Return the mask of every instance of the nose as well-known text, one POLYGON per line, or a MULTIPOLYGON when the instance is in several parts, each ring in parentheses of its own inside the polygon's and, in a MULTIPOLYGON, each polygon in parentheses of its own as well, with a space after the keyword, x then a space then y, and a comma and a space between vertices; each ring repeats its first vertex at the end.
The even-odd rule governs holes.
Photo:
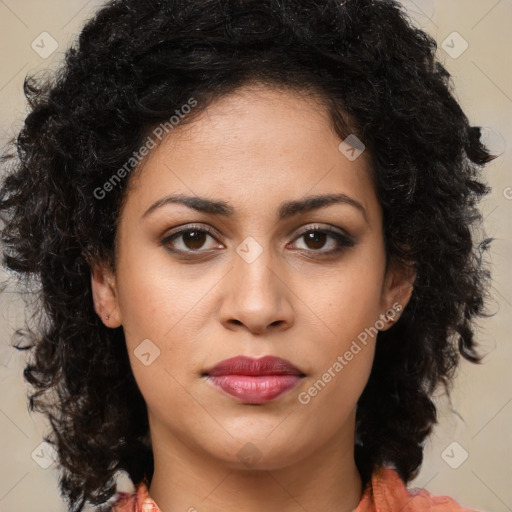
POLYGON ((291 327, 294 322, 294 312, 291 300, 293 294, 287 283, 284 267, 273 264, 269 249, 265 249, 254 261, 250 262, 236 254, 234 260, 233 267, 225 278, 220 311, 220 321, 229 330, 246 329, 255 334, 263 334, 271 330, 283 330, 291 327))

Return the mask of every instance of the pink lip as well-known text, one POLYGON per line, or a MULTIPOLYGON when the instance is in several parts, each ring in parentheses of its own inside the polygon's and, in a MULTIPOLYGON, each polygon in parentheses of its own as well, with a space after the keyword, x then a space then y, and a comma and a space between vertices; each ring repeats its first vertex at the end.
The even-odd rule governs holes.
POLYGON ((226 394, 243 402, 254 404, 265 403, 275 399, 298 384, 304 375, 300 370, 288 361, 281 358, 270 356, 255 359, 243 356, 239 356, 225 360, 205 372, 211 384, 226 394))

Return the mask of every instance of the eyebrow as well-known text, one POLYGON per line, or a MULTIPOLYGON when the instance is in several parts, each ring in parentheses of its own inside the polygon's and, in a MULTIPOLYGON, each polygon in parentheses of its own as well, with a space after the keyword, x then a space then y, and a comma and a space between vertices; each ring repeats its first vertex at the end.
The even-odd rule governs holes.
MULTIPOLYGON (((309 196, 298 200, 292 200, 281 203, 278 212, 278 219, 283 220, 307 212, 320 209, 335 204, 345 204, 356 208, 361 212, 366 222, 369 223, 366 210, 360 202, 345 194, 342 193, 338 194, 329 194, 309 196)), ((153 203, 143 214, 142 218, 147 216, 159 208, 169 204, 181 204, 197 211, 225 217, 233 217, 235 213, 234 207, 224 201, 195 196, 187 196, 180 194, 175 195, 169 195, 162 198, 153 203)))

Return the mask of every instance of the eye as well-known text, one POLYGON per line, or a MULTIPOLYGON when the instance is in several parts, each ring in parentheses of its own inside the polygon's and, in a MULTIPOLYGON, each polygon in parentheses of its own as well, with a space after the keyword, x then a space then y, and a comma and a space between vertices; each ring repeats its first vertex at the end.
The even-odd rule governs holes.
MULTIPOLYGON (((317 253, 324 255, 330 255, 341 251, 346 247, 351 247, 356 244, 347 236, 337 231, 317 226, 311 226, 307 229, 302 231, 294 240, 304 239, 304 247, 298 247, 299 250, 304 250, 317 253)), ((189 253, 206 251, 218 248, 218 244, 212 243, 209 248, 204 246, 209 238, 216 240, 211 229, 207 227, 195 226, 187 226, 173 232, 164 238, 161 242, 169 251, 180 253, 189 253)))
POLYGON ((169 250, 177 252, 196 252, 200 249, 206 250, 215 248, 215 246, 204 248, 205 241, 209 238, 215 239, 211 234, 212 230, 208 228, 193 226, 188 226, 172 233, 161 241, 162 245, 166 246, 169 250))
POLYGON ((318 252, 322 254, 332 254, 340 251, 347 247, 353 247, 355 244, 349 237, 337 231, 316 226, 312 226, 301 232, 295 240, 303 239, 305 247, 299 247, 299 249, 303 249, 309 251, 318 252), (326 245, 328 249, 324 249, 326 245))

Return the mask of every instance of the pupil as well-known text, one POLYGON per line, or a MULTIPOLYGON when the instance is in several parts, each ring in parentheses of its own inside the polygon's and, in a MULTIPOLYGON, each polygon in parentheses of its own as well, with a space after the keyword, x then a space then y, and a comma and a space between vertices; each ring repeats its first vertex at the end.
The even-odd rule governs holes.
POLYGON ((184 235, 185 239, 185 243, 189 248, 193 249, 197 249, 201 247, 204 243, 204 240, 202 239, 205 235, 205 233, 198 231, 190 231, 184 235), (192 246, 189 246, 191 242, 192 246))
POLYGON ((306 236, 306 240, 308 244, 312 242, 314 246, 313 248, 320 248, 324 245, 325 241, 326 234, 325 233, 315 232, 309 232, 306 236), (319 240, 321 243, 318 245, 319 240))

